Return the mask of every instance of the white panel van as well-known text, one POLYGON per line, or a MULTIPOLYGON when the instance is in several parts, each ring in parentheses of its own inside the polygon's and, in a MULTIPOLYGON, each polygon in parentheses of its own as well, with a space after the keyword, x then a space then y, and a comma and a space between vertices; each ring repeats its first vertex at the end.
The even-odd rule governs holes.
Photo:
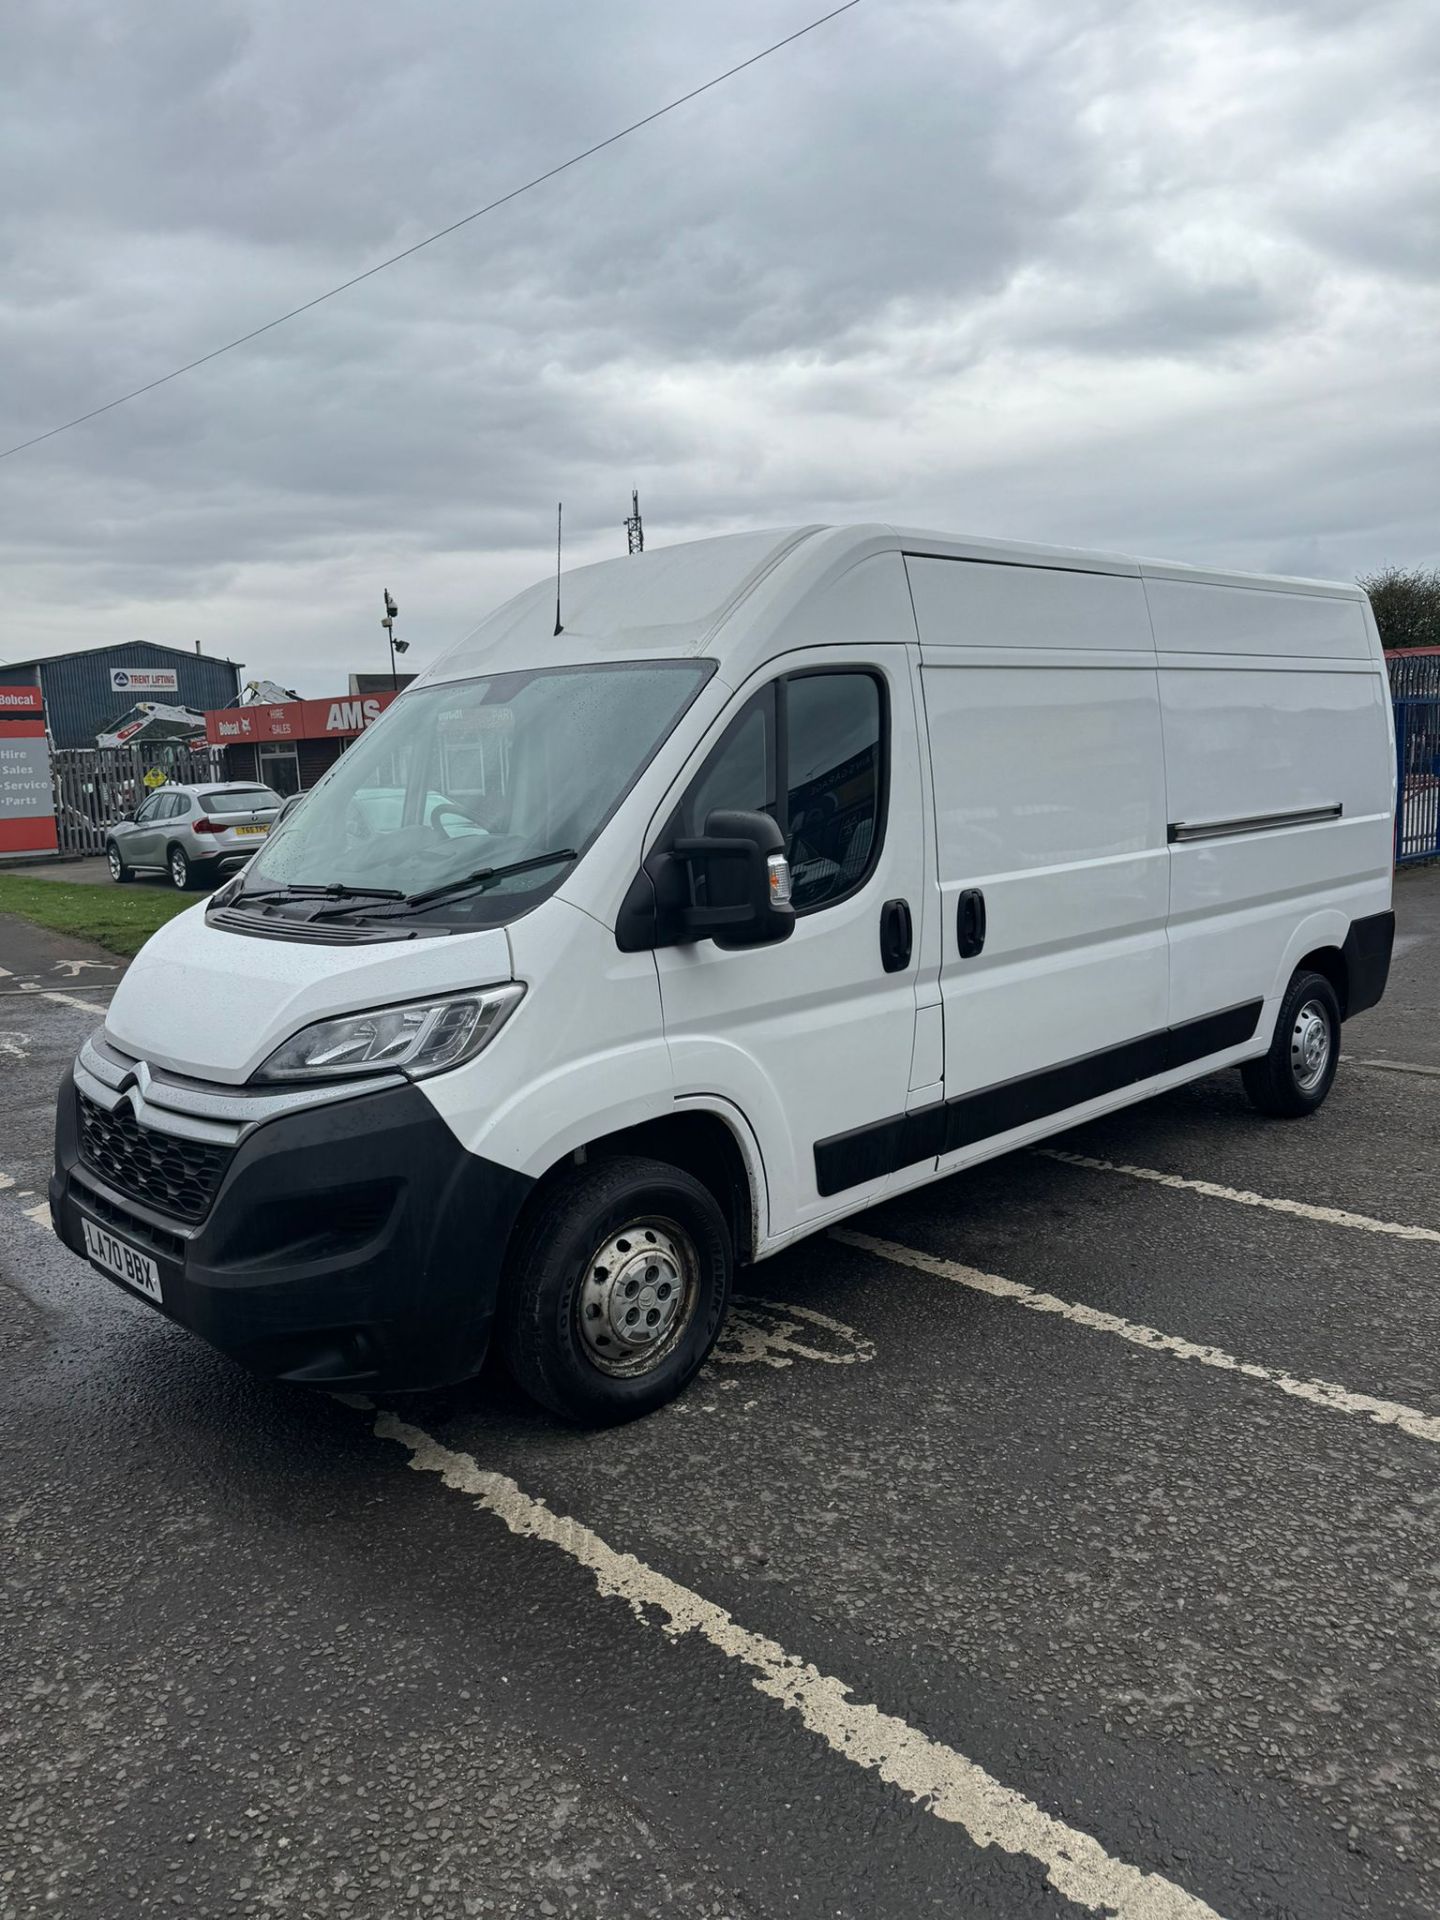
POLYGON ((739 534, 581 568, 537 586, 491 614, 346 752, 240 876, 156 934, 130 969, 60 1093, 52 1205, 61 1238, 100 1270, 259 1371, 284 1380, 371 1389, 428 1387, 473 1375, 495 1338, 521 1382, 550 1409, 583 1422, 622 1419, 662 1405, 696 1373, 720 1330, 734 1270, 864 1206, 1221 1067, 1238 1066, 1254 1103, 1276 1116, 1313 1113, 1337 1071, 1340 1022, 1379 1000, 1390 964, 1394 751, 1384 663, 1368 603, 1355 587, 1218 574, 1124 558, 870 527, 739 534))

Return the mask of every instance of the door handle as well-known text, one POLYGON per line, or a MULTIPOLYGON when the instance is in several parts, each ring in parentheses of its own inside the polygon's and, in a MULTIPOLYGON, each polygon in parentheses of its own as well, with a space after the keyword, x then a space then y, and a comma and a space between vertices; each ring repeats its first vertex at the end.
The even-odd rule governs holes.
POLYGON ((957 935, 959 954, 962 959, 973 958, 983 950, 986 934, 986 908, 982 889, 963 889, 958 897, 957 916, 957 935))
POLYGON ((882 964, 886 972, 897 972, 907 967, 911 957, 913 939, 912 916, 908 903, 903 897, 887 901, 882 909, 880 924, 880 941, 882 964))

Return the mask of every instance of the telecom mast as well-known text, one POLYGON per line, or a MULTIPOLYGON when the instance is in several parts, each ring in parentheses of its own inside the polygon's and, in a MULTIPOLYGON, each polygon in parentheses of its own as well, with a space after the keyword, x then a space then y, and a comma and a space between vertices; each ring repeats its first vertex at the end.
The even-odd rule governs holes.
POLYGON ((628 543, 628 551, 631 555, 643 552, 644 545, 643 526, 638 501, 638 490, 632 490, 632 515, 624 522, 628 543))

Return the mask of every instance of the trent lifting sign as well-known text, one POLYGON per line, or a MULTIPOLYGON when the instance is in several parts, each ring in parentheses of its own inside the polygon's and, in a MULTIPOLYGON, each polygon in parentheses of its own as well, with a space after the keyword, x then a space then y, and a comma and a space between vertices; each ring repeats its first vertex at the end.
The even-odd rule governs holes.
POLYGON ((111 668, 109 672, 110 690, 115 693, 144 694, 164 692, 178 693, 178 669, 111 668))

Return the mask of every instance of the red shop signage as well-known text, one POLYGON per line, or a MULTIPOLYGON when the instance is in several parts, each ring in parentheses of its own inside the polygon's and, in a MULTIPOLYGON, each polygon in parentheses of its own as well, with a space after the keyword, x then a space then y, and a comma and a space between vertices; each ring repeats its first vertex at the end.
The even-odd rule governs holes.
POLYGON ((325 700, 310 700, 209 711, 205 714, 207 740, 217 745, 309 739, 353 737, 375 722, 397 695, 387 692, 325 700))
POLYGON ((43 701, 42 690, 36 685, 0 685, 0 718, 7 718, 14 715, 43 716, 43 701))
POLYGON ((0 853, 32 853, 53 852, 58 848, 49 748, 42 719, 5 719, 0 722, 0 853))

